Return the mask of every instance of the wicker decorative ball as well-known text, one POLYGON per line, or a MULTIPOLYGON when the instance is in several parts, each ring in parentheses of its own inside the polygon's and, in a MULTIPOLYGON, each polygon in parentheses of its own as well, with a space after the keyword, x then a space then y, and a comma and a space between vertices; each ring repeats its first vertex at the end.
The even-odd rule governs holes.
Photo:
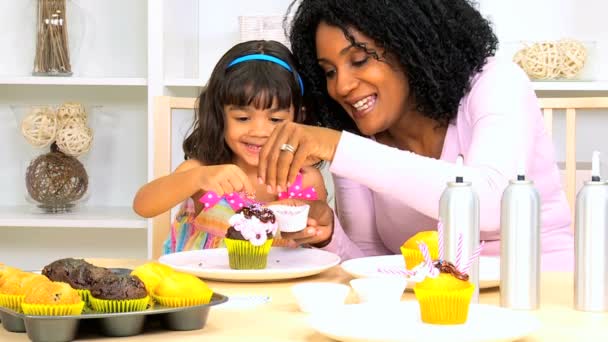
POLYGON ((58 121, 55 112, 49 107, 33 107, 28 115, 21 121, 21 131, 26 140, 32 145, 37 148, 48 146, 55 140, 58 128, 58 121))
POLYGON ((558 43, 563 55, 563 63, 560 70, 560 75, 563 77, 568 79, 573 78, 581 71, 585 64, 587 57, 587 50, 583 44, 577 41, 573 40, 562 40, 558 42, 558 43))
POLYGON ((540 42, 527 46, 520 50, 515 54, 513 59, 527 74, 531 79, 552 79, 563 78, 570 79, 576 77, 584 66, 587 57, 587 53, 583 44, 577 41, 571 40, 562 40, 555 42, 540 42))
POLYGON ((64 153, 71 156, 79 156, 89 151, 91 147, 93 138, 93 133, 91 129, 80 123, 69 123, 61 127, 57 135, 56 143, 59 149, 64 153))
POLYGON ((84 107, 82 104, 74 102, 66 102, 59 107, 57 111, 57 116, 59 123, 61 126, 72 123, 80 123, 84 125, 87 125, 88 116, 84 107))
POLYGON ((87 190, 88 186, 88 176, 84 167, 77 159, 60 152, 49 152, 34 159, 29 165, 26 172, 26 187, 29 194, 35 201, 47 206, 61 206, 73 203, 83 197, 87 190))

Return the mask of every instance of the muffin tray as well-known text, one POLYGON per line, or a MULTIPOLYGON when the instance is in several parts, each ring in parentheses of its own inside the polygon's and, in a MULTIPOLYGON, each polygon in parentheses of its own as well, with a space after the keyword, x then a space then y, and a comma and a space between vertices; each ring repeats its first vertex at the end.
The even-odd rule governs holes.
POLYGON ((196 306, 174 308, 157 305, 143 311, 119 313, 99 313, 85 307, 83 314, 71 316, 31 316, 22 314, 0 306, 0 319, 5 330, 12 332, 26 332, 30 340, 36 342, 65 342, 75 340, 80 330, 92 331, 107 336, 116 337, 133 336, 145 331, 144 325, 153 326, 159 320, 163 329, 184 331, 202 329, 205 325, 211 307, 226 302, 228 297, 214 292, 210 303, 196 306), (91 323, 98 325, 92 327, 91 323))

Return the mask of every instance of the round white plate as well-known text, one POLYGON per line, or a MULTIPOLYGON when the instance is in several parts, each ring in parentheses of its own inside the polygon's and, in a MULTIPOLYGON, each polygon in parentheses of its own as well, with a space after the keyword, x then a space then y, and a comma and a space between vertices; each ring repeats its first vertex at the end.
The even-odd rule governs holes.
POLYGON ((235 270, 229 268, 227 249, 221 248, 180 252, 162 256, 159 261, 177 270, 195 275, 204 279, 228 281, 250 282, 289 279, 304 277, 317 274, 340 263, 340 257, 335 254, 321 250, 304 248, 289 248, 273 247, 269 254, 266 269, 256 270, 235 270))
POLYGON ((353 342, 364 341, 389 341, 462 342, 514 341, 524 337, 536 331, 540 326, 539 321, 528 312, 520 311, 514 311, 494 306, 475 304, 470 305, 467 322, 459 325, 436 325, 423 323, 420 319, 418 303, 413 300, 391 305, 379 305, 362 304, 346 305, 340 308, 324 311, 315 312, 310 317, 310 323, 313 329, 326 336, 336 340, 353 342))
MULTIPOLYGON (((395 271, 404 270, 405 265, 404 260, 402 255, 387 255, 381 256, 366 257, 348 260, 343 262, 341 266, 345 271, 354 277, 358 278, 384 276, 387 275, 386 271, 395 270, 395 271)), ((491 257, 481 256, 479 260, 479 268, 480 288, 490 288, 499 286, 500 280, 500 259, 496 257, 491 257)), ((412 284, 408 284, 408 288, 412 284)))

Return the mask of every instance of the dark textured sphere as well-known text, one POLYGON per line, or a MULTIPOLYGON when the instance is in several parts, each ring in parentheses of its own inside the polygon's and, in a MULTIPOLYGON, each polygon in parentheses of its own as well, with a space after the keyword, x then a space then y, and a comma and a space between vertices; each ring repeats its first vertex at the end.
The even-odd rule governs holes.
POLYGON ((33 200, 45 205, 52 206, 59 206, 69 204, 80 199, 86 193, 88 186, 88 176, 82 163, 75 158, 60 152, 49 152, 34 159, 27 168, 26 175, 26 184, 27 190, 33 200))

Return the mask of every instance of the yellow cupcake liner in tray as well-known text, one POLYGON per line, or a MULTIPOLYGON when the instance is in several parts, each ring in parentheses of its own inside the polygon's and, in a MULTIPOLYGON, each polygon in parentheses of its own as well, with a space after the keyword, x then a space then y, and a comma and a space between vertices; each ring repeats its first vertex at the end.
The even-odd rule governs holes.
POLYGON ((266 268, 268 255, 270 251, 273 239, 268 239, 265 243, 260 246, 254 246, 249 241, 225 238, 224 241, 227 248, 230 268, 239 270, 252 269, 262 269, 266 268))
POLYGON ((80 303, 74 304, 59 305, 37 304, 32 304, 22 303, 22 310, 25 315, 38 316, 67 316, 80 315, 82 312, 85 304, 82 300, 80 303))
POLYGON ((424 289, 417 286, 414 287, 415 296, 419 304, 421 317, 422 321, 426 323, 437 324, 461 324, 466 322, 471 299, 475 288, 473 284, 462 289, 449 290, 424 289))
POLYGON ((119 300, 109 300, 101 299, 90 296, 89 298, 92 309, 98 312, 103 313, 116 313, 127 312, 142 311, 147 309, 150 302, 150 297, 148 296, 139 299, 119 300))
POLYGON ((8 308, 14 311, 21 312, 21 306, 25 297, 25 295, 0 294, 0 306, 3 307, 8 308))
POLYGON ((153 295, 153 300, 161 305, 169 307, 183 307, 200 305, 204 304, 208 304, 211 300, 213 293, 212 291, 207 291, 200 296, 192 297, 170 297, 153 295))
POLYGON ((90 306, 90 291, 86 289, 78 289, 76 290, 80 296, 82 300, 85 304, 86 306, 90 306))

